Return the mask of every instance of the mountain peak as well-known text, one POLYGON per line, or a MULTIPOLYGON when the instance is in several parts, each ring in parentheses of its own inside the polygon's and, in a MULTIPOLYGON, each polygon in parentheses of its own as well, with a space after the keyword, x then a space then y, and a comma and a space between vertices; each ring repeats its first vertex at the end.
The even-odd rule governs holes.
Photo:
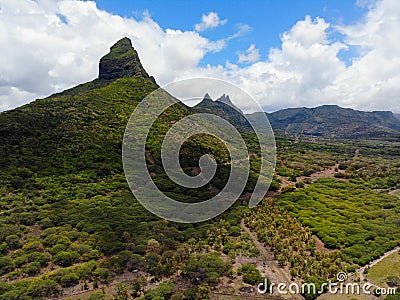
POLYGON ((112 46, 109 53, 100 59, 99 68, 99 79, 113 80, 125 77, 142 76, 146 78, 150 78, 141 63, 138 55, 136 51, 133 47, 130 38, 124 37, 112 46))
POLYGON ((230 99, 229 95, 226 95, 224 94, 215 101, 218 102, 228 105, 233 108, 240 112, 242 115, 243 113, 243 111, 233 104, 231 100, 230 99))
POLYGON ((206 93, 203 98, 203 100, 212 100, 211 96, 207 93, 206 93))
POLYGON ((232 105, 232 103, 229 97, 229 95, 226 95, 224 94, 220 97, 216 100, 216 101, 224 103, 230 105, 232 105))

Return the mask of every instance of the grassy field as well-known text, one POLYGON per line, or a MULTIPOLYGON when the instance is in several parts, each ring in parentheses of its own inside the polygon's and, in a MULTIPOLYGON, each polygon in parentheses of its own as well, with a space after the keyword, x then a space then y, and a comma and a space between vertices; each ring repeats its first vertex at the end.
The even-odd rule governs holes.
POLYGON ((381 261, 377 264, 370 268, 366 276, 368 280, 377 285, 382 287, 387 286, 386 282, 387 276, 400 276, 400 252, 396 252, 381 261))

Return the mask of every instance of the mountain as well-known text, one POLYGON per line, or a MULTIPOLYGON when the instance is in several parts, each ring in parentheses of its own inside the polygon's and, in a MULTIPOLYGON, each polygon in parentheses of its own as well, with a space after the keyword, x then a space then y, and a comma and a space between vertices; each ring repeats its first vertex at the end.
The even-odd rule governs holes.
POLYGON ((158 87, 153 80, 144 70, 135 51, 127 39, 122 39, 115 44, 107 55, 101 59, 99 67, 99 78, 44 99, 40 99, 17 109, 0 114, 0 147, 2 155, 0 161, 2 168, 27 168, 35 174, 62 174, 66 172, 75 172, 83 169, 97 171, 103 166, 118 165, 117 170, 122 170, 119 161, 122 137, 127 120, 138 102, 158 87), (134 62, 126 62, 130 58, 134 62))
MULTIPOLYGON (((122 142, 127 122, 138 104, 148 95, 160 87, 144 69, 129 39, 124 38, 111 47, 109 52, 99 61, 99 76, 91 81, 12 110, 0 114, 0 300, 17 299, 53 299, 63 295, 68 297, 71 290, 93 289, 100 284, 104 286, 127 270, 145 276, 161 278, 175 274, 186 289, 196 291, 197 284, 205 284, 209 272, 217 279, 228 272, 218 252, 200 259, 214 267, 204 275, 186 268, 186 273, 176 274, 187 263, 198 261, 197 254, 190 249, 193 241, 200 243, 216 223, 239 224, 244 211, 245 200, 239 202, 217 219, 197 224, 181 224, 163 220, 150 213, 136 200, 128 186, 122 164, 122 142), (201 281, 193 283, 189 278, 197 278, 201 281)), ((178 201, 203 201, 212 197, 225 187, 230 175, 229 153, 224 143, 209 135, 196 135, 186 140, 180 149, 180 163, 185 173, 192 175, 198 174, 200 157, 211 152, 217 163, 216 174, 210 182, 196 189, 186 188, 175 184, 166 174, 161 159, 161 147, 164 135, 177 121, 198 111, 207 112, 216 105, 217 111, 241 124, 244 118, 237 110, 222 102, 215 102, 208 96, 196 110, 178 102, 164 111, 152 125, 146 143, 145 153, 147 166, 155 185, 168 196, 178 201)), ((245 192, 250 194, 258 178, 257 164, 253 164, 245 192)))
POLYGON ((395 116, 395 117, 400 120, 400 114, 397 113, 393 115, 395 116))
MULTIPOLYGON (((290 108, 267 114, 269 120, 273 129, 278 132, 284 132, 290 134, 299 134, 332 138, 368 138, 391 137, 400 137, 400 123, 393 113, 388 111, 379 111, 369 112, 359 111, 348 108, 343 108, 336 105, 324 105, 313 108, 290 108)), ((255 113, 247 116, 256 121, 259 113, 255 113)))
MULTIPOLYGON (((343 108, 336 105, 325 105, 313 108, 289 108, 266 114, 273 129, 276 133, 297 134, 330 138, 396 138, 400 137, 400 122, 396 115, 389 111, 377 111, 369 112, 359 111, 348 108, 343 108)), ((207 92, 202 101, 193 108, 196 112, 206 112, 215 114, 229 121, 241 130, 246 132, 251 131, 251 127, 246 117, 251 121, 260 122, 263 113, 255 113, 244 116, 241 110, 234 105, 229 96, 224 94, 219 98, 213 101, 207 92)))
POLYGON ((251 127, 245 116, 243 115, 242 111, 233 104, 230 99, 228 95, 224 94, 214 102, 207 92, 202 101, 193 107, 194 111, 199 112, 214 114, 219 116, 227 120, 231 123, 235 125, 239 129, 243 131, 247 131, 251 130, 251 127))
POLYGON ((223 94, 222 96, 217 99, 216 98, 216 102, 225 104, 230 106, 231 107, 235 108, 237 110, 242 114, 243 114, 243 111, 238 108, 238 107, 234 105, 230 99, 229 95, 227 95, 223 94))
POLYGON ((100 59, 99 68, 99 79, 109 80, 113 80, 121 78, 128 77, 140 76, 144 78, 151 79, 155 83, 154 78, 149 76, 146 71, 143 67, 139 59, 139 57, 136 51, 132 46, 131 40, 125 37, 112 46, 109 53, 100 59))
MULTIPOLYGON (((39 299, 59 296, 62 288, 74 286, 81 282, 89 283, 92 287, 99 282, 105 284, 125 270, 142 269, 148 243, 157 236, 160 252, 176 251, 178 244, 207 235, 207 229, 210 223, 204 223, 198 231, 193 224, 188 226, 162 220, 149 212, 134 198, 127 184, 122 165, 121 152, 124 130, 131 114, 140 101, 159 87, 144 69, 129 39, 124 38, 110 48, 110 52, 100 60, 98 78, 65 91, 0 114, 0 299, 39 299)), ((195 111, 181 103, 177 103, 165 111, 154 123, 146 144, 146 160, 153 179, 158 188, 173 198, 184 202, 189 196, 191 201, 198 201, 210 198, 227 182, 230 166, 221 164, 217 169, 215 178, 208 184, 197 189, 186 189, 175 185, 162 168, 160 150, 163 136, 175 122, 195 111)), ((200 136, 188 140, 180 149, 184 155, 181 164, 188 174, 194 174, 198 168, 198 158, 216 148, 215 159, 218 163, 230 156, 222 143, 214 138, 200 136)), ((160 277, 160 269, 151 273, 160 277)), ((168 265, 163 272, 175 269, 168 265)))

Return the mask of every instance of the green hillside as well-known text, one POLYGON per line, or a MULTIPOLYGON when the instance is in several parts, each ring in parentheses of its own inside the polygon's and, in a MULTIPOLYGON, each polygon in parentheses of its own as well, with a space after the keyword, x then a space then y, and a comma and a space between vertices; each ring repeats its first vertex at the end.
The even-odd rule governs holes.
MULTIPOLYGON (((138 57, 129 40, 124 38, 111 47, 110 52, 100 60, 99 78, 44 99, 40 99, 17 109, 0 114, 0 229, 0 299, 36 299, 62 295, 64 289, 78 285, 84 289, 92 289, 110 283, 114 277, 126 271, 138 270, 144 277, 153 276, 158 280, 176 273, 196 253, 194 249, 201 240, 206 238, 210 227, 220 220, 194 225, 184 225, 163 221, 147 211, 135 200, 126 182, 122 166, 121 153, 123 134, 129 118, 138 103, 158 86, 143 68, 138 57)), ((195 112, 181 103, 177 103, 164 112, 153 125, 146 147, 148 167, 157 186, 171 197, 180 200, 198 201, 209 198, 224 186, 231 166, 224 164, 229 157, 223 145, 215 139, 199 135, 188 140, 182 147, 182 165, 189 175, 198 167, 198 158, 205 153, 212 153, 219 164, 215 178, 205 187, 192 190, 176 187, 166 175, 161 165, 160 150, 163 135, 176 120, 195 112)), ((213 285, 231 267, 227 264, 220 270, 211 268, 208 272, 213 274, 193 284, 190 277, 181 279, 188 282, 186 290, 196 296, 198 285, 208 282, 213 285)), ((225 214, 222 228, 228 232, 229 228, 240 223, 243 207, 235 207, 225 214)), ((217 253, 208 259, 225 264, 217 253)), ((231 239, 238 239, 236 230, 231 239)))

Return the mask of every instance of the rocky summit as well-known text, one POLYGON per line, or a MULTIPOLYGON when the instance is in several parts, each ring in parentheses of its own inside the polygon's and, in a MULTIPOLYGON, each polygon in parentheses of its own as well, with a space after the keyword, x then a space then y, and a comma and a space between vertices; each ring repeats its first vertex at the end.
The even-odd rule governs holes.
POLYGON ((136 51, 133 47, 130 38, 124 37, 111 47, 108 54, 101 58, 99 66, 99 79, 113 80, 126 77, 141 76, 147 78, 151 78, 154 82, 154 79, 148 75, 148 74, 141 64, 139 57, 136 51))

